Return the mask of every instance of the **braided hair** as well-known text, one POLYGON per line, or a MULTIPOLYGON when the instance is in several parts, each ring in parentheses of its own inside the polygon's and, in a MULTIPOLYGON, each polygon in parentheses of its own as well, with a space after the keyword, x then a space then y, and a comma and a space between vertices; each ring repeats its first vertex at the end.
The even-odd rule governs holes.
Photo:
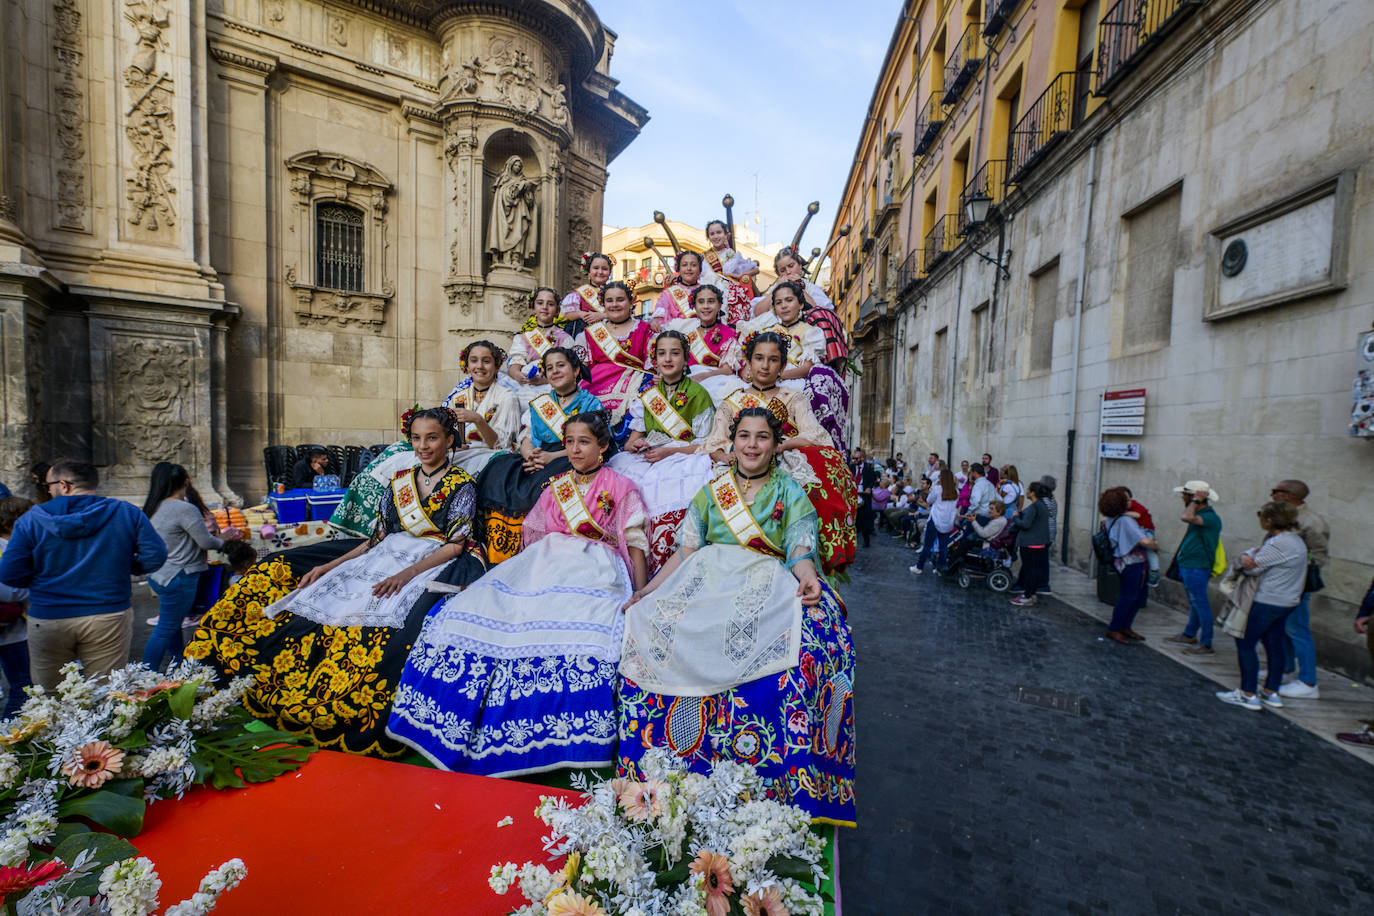
POLYGON ((788 350, 791 343, 791 337, 772 331, 764 331, 749 335, 745 341, 743 347, 744 354, 746 361, 750 360, 757 345, 761 343, 774 343, 779 349, 785 367, 787 360, 788 350))
POLYGON ((618 280, 611 280, 602 289, 602 299, 603 309, 605 303, 606 295, 611 289, 616 288, 624 290, 632 306, 635 300, 633 290, 629 284, 624 281, 618 280))
POLYGON ((695 287, 689 294, 688 298, 690 306, 695 310, 697 303, 698 296, 704 291, 708 291, 716 295, 718 302, 723 308, 724 304, 724 299, 720 289, 716 286, 708 283, 702 283, 695 287))
POLYGON ((553 295, 556 305, 560 299, 558 291, 553 288, 545 286, 540 286, 531 292, 529 298, 530 309, 532 309, 539 296, 540 293, 547 292, 553 295))
POLYGON ((468 364, 470 353, 475 348, 484 346, 491 354, 498 370, 504 364, 507 354, 501 347, 487 340, 477 340, 466 345, 460 353, 460 367, 464 373, 468 373, 468 364))
POLYGON ((450 408, 440 407, 433 407, 421 409, 413 408, 405 413, 402 418, 402 429, 408 440, 412 433, 413 424, 416 420, 424 418, 431 419, 440 424, 445 435, 456 441, 458 434, 458 424, 450 408))
POLYGON ((765 420, 772 434, 775 445, 784 441, 783 423, 770 409, 760 406, 743 408, 731 422, 729 429, 729 437, 733 444, 741 419, 755 417, 765 420))
POLYGON ((687 336, 680 331, 669 329, 661 332, 654 338, 653 345, 650 352, 656 356, 659 344, 666 339, 677 340, 681 345, 684 358, 690 353, 689 343, 687 336))
POLYGON ((699 269, 704 266, 704 259, 701 253, 692 249, 684 249, 677 255, 677 266, 680 273, 682 259, 689 256, 696 259, 699 269))

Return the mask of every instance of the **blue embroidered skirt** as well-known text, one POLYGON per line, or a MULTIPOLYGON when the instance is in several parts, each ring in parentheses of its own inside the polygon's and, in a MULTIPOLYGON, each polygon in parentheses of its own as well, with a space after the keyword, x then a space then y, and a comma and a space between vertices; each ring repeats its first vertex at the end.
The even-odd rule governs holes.
POLYGON ((625 678, 618 689, 619 775, 643 779, 638 763, 648 748, 665 745, 686 761, 692 770, 705 773, 716 759, 729 759, 753 764, 767 784, 770 796, 806 809, 815 820, 854 826, 855 751, 853 705, 854 652, 842 604, 828 586, 823 586, 822 600, 815 608, 803 608, 802 642, 798 665, 777 674, 750 681, 723 693, 705 697, 677 697, 648 692, 625 678))
POLYGON ((426 642, 422 636, 410 655, 395 696, 386 733, 412 747, 442 769, 492 776, 512 776, 564 768, 608 766, 615 760, 616 724, 614 706, 617 663, 581 655, 500 659, 426 642))

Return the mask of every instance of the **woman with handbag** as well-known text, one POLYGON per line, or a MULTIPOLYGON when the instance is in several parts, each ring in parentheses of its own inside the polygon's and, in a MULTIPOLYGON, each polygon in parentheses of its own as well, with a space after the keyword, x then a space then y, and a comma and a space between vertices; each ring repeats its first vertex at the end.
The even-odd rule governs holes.
POLYGON ((1237 690, 1217 692, 1218 700, 1257 712, 1264 705, 1280 709, 1283 704, 1278 692, 1283 674, 1285 657, 1284 624, 1301 600, 1306 579, 1307 547, 1297 532, 1298 512, 1292 505, 1270 501, 1256 513, 1267 536, 1261 545, 1245 553, 1239 560, 1243 575, 1261 577, 1242 636, 1235 637, 1242 682, 1237 690), (1257 693, 1258 667, 1257 645, 1263 642, 1269 666, 1263 690, 1257 693))
POLYGON ((1146 550, 1158 550, 1157 542, 1133 519, 1126 515, 1130 501, 1122 488, 1113 488, 1102 492, 1098 504, 1099 511, 1106 519, 1102 526, 1110 545, 1111 560, 1120 580, 1119 594, 1106 637, 1120 644, 1128 645, 1145 639, 1130 628, 1136 616, 1146 603, 1148 597, 1146 550))

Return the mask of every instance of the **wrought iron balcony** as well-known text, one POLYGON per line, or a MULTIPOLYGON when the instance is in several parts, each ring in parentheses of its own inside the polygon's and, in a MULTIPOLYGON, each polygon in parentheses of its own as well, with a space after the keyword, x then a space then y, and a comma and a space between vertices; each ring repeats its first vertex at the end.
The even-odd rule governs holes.
POLYGON ((1008 160, 989 160, 978 169, 964 187, 959 197, 957 234, 964 237, 970 228, 968 214, 968 199, 983 195, 991 200, 990 213, 994 211, 1004 200, 1008 160))
POLYGON ((919 249, 913 249, 908 254, 899 268, 896 289, 898 298, 906 294, 920 280, 920 253, 919 249))
POLYGON ((928 274, 936 264, 952 251, 958 245, 957 226, 958 214, 950 214, 939 218, 925 238, 924 245, 923 273, 928 274))
POLYGON ((985 16, 985 22, 982 29, 982 34, 988 38, 994 37, 1008 21, 1011 15, 1019 4, 1019 0, 987 0, 985 16))
POLYGON ((915 133, 916 141, 914 148, 915 155, 922 155, 929 150, 943 125, 945 117, 944 108, 938 93, 932 93, 918 114, 915 133))
POLYGON ((1012 131, 1011 158, 1008 170, 1008 181, 1015 183, 1047 154, 1054 145, 1077 126, 1076 117, 1080 115, 1075 104, 1081 81, 1090 78, 1087 71, 1067 71, 1059 74, 1036 101, 1031 105, 1012 131))
POLYGON ((1205 0, 1118 0, 1099 25, 1096 94, 1104 95, 1139 63, 1145 53, 1160 41, 1205 0))
POLYGON ((984 54, 984 47, 980 33, 980 23, 972 22, 966 28, 951 50, 946 62, 943 101, 945 105, 952 105, 958 100, 963 90, 976 72, 984 54))

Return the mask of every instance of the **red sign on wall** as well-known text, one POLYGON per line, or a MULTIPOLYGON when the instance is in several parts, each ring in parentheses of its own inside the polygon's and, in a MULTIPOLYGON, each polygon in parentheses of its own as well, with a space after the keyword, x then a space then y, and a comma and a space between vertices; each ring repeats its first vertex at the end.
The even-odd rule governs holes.
POLYGON ((1103 400, 1108 401, 1136 398, 1145 398, 1147 391, 1144 387, 1139 389, 1129 389, 1113 391, 1106 391, 1103 395, 1103 400))

